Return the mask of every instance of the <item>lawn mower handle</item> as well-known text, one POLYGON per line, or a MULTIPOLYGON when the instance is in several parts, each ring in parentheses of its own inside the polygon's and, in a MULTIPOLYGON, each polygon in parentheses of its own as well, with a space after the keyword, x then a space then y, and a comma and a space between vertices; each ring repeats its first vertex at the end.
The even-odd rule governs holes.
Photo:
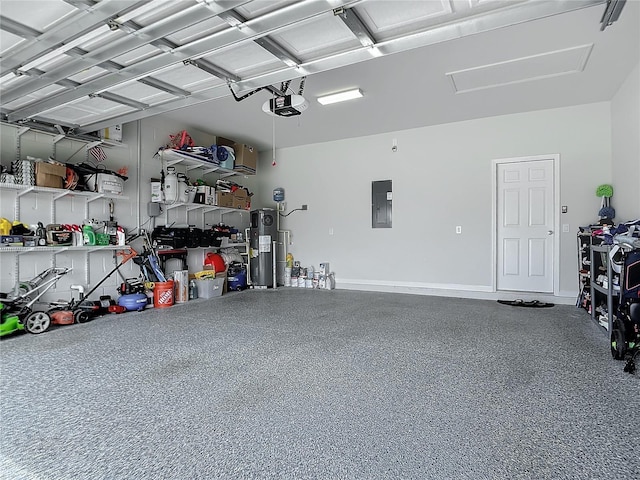
POLYGON ((137 256, 137 252, 131 247, 126 247, 128 248, 116 251, 116 255, 122 257, 121 262, 113 269, 92 288, 89 292, 84 295, 84 298, 88 298, 94 291, 116 271, 123 265, 129 261, 133 257, 137 256), (124 253, 126 249, 130 253, 124 253))

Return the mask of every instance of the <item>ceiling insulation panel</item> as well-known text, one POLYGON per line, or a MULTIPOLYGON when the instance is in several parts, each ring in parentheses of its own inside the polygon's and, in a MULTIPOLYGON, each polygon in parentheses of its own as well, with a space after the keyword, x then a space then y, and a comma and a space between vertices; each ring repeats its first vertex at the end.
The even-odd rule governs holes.
POLYGON ((42 57, 34 67, 41 71, 48 72, 57 68, 65 64, 71 60, 71 56, 61 53, 50 58, 46 59, 47 56, 42 57))
POLYGON ((353 48, 361 47, 358 40, 345 24, 334 16, 323 16, 323 17, 298 24, 272 36, 272 38, 300 59, 308 60, 353 48))
POLYGON ((62 0, 41 0, 19 1, 6 1, 2 0, 1 15, 31 28, 42 32, 52 27, 56 24, 62 21, 68 16, 73 15, 77 10, 76 8, 62 0))
MULTIPOLYGON (((129 19, 142 26, 147 26, 160 21, 169 21, 172 16, 181 12, 190 7, 194 6, 195 2, 191 1, 161 0, 150 0, 143 6, 127 14, 125 18, 129 19)), ((122 18, 117 18, 116 22, 122 22, 122 18)))
POLYGON ((65 87, 58 85, 51 85, 51 86, 44 88, 41 90, 32 94, 24 96, 9 103, 3 104, 3 108, 11 109, 15 109, 29 104, 33 102, 65 90, 65 87))
POLYGON ((97 35, 78 45, 80 48, 89 52, 108 45, 113 42, 119 39, 127 37, 127 33, 122 30, 111 30, 107 29, 98 35, 97 35))
POLYGON ((9 51, 21 43, 26 42, 26 39, 12 33, 8 32, 4 30, 0 30, 0 55, 4 54, 5 52, 9 51))
POLYGON ((414 31, 424 25, 426 20, 437 21, 438 17, 448 14, 452 12, 451 5, 448 0, 434 0, 425 2, 399 2, 395 4, 387 2, 373 2, 360 4, 354 8, 362 20, 376 37, 384 34, 388 37, 390 32, 394 35, 414 31))
POLYGON ((235 10, 247 19, 253 19, 273 12, 280 11, 292 5, 300 2, 300 0, 273 0, 269 1, 263 1, 245 2, 236 8, 235 10))
POLYGON ((113 58, 113 61, 121 65, 125 66, 134 64, 162 53, 162 50, 159 49, 152 45, 147 45, 137 48, 126 53, 113 58))
POLYGON ((205 20, 166 36, 167 39, 179 45, 183 45, 194 41, 217 32, 226 28, 228 28, 228 23, 217 17, 209 19, 205 20))
POLYGON ((79 125, 85 123, 90 119, 97 118, 110 118, 114 115, 122 115, 136 110, 134 108, 98 98, 92 99, 82 99, 77 102, 44 112, 44 117, 59 119, 62 124, 73 125, 79 125))
POLYGON ((80 83, 84 83, 92 80, 108 73, 108 71, 102 68, 96 66, 82 71, 75 75, 69 77, 70 80, 80 83))
POLYGON ((231 72, 234 72, 241 77, 248 76, 248 72, 258 72, 268 70, 273 68, 280 63, 273 55, 252 41, 232 49, 228 49, 202 58, 209 61, 219 67, 231 72))
POLYGON ((206 89, 219 84, 225 84, 224 80, 213 76, 193 66, 184 66, 179 65, 171 69, 153 75, 153 77, 185 90, 193 92, 206 89))

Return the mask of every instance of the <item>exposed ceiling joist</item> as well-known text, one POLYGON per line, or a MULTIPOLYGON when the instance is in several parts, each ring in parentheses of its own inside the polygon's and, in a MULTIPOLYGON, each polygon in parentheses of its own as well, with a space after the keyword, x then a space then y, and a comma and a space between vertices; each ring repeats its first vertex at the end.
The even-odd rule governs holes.
POLYGON ((196 60, 188 59, 183 61, 184 65, 190 65, 200 69, 216 77, 227 81, 231 81, 235 82, 240 81, 239 77, 207 61, 202 59, 196 60))
POLYGON ((166 82, 156 79, 152 77, 146 77, 138 80, 141 83, 155 88, 159 90, 167 92, 177 96, 186 97, 190 96, 191 92, 177 87, 166 82))
POLYGON ((279 45, 274 41, 268 37, 265 36, 255 40, 256 43, 269 52, 288 66, 291 67, 295 67, 302 63, 299 59, 279 45))
MULTIPOLYGON (((7 52, 0 60, 0 75, 17 68, 67 43, 78 36, 79 32, 88 32, 104 25, 108 20, 133 10, 147 2, 143 0, 134 3, 124 0, 113 0, 98 3, 86 9, 79 10, 76 14, 65 19, 45 32, 32 36, 31 40, 7 52)), ((5 23, 6 19, 2 19, 2 29, 5 29, 5 23)))
MULTIPOLYGON (((41 32, 13 20, 9 18, 4 17, 0 15, 0 24, 2 25, 2 29, 14 35, 22 37, 28 39, 34 39, 41 35, 41 32)), ((3 69, 2 74, 5 70, 3 69)))
POLYGON ((363 46, 368 47, 373 47, 376 43, 373 35, 367 27, 362 21, 356 12, 353 8, 345 8, 342 7, 334 9, 334 14, 342 20, 358 39, 363 46))
POLYGON ((104 93, 94 94, 90 96, 93 97, 101 98, 117 103, 135 108, 139 110, 144 110, 150 107, 149 105, 142 102, 140 102, 127 98, 123 96, 108 92, 102 92, 104 93))

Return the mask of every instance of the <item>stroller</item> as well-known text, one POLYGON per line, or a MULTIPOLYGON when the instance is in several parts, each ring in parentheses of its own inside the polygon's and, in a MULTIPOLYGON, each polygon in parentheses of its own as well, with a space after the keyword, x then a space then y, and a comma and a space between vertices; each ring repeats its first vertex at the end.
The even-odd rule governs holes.
POLYGON ((60 278, 72 269, 53 267, 45 270, 32 279, 27 281, 18 282, 11 294, 0 294, 2 298, 2 327, 0 333, 4 335, 23 329, 30 333, 41 333, 47 329, 49 325, 43 323, 40 312, 34 312, 32 308, 46 292, 53 288, 60 278))
POLYGON ((627 361, 623 371, 633 374, 637 372, 637 368, 640 363, 640 249, 636 248, 630 250, 626 248, 623 253, 620 281, 620 299, 617 314, 611 333, 611 352, 614 359, 627 361))

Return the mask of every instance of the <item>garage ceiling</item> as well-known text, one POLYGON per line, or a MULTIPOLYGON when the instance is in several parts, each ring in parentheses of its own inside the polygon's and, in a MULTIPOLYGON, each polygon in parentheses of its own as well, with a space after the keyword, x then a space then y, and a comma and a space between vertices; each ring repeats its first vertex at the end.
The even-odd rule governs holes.
POLYGON ((639 60, 639 2, 628 1, 616 23, 601 23, 607 0, 251 0, 150 0, 0 0, 0 94, 2 121, 15 124, 52 126, 74 134, 86 134, 108 126, 161 114, 181 123, 256 145, 263 150, 272 147, 274 137, 278 147, 298 145, 508 113, 609 100, 639 60), (311 104, 301 116, 279 119, 262 113, 261 105, 280 92, 297 93, 302 77, 306 78, 303 94, 311 104), (322 107, 315 100, 316 96, 359 87, 366 95, 360 100, 322 107), (243 96, 267 86, 238 103, 231 95, 243 96))

